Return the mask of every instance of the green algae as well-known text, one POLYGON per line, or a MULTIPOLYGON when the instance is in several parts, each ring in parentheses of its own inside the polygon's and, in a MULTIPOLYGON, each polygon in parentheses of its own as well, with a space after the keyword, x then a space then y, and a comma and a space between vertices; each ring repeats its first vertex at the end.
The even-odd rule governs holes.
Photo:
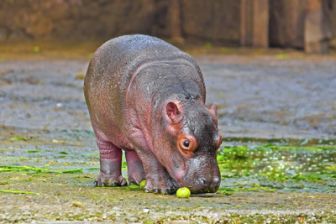
POLYGON ((14 190, 10 190, 0 189, 0 193, 4 193, 17 194, 24 194, 33 195, 38 193, 28 191, 14 190))
POLYGON ((275 188, 262 186, 258 184, 254 184, 253 186, 249 187, 239 186, 241 187, 227 188, 229 187, 223 188, 219 188, 218 193, 220 194, 227 195, 231 195, 235 193, 242 192, 275 192, 276 190, 275 188))
MULTIPOLYGON (((226 189, 233 192, 222 197, 203 198, 195 195, 188 200, 181 201, 172 196, 148 194, 139 189, 137 185, 133 186, 136 190, 131 190, 126 187, 110 187, 96 188, 91 185, 86 185, 92 182, 92 180, 85 178, 76 179, 73 174, 64 174, 54 175, 50 173, 42 173, 34 177, 33 182, 26 188, 24 183, 10 181, 10 184, 31 192, 39 192, 34 198, 34 203, 26 209, 26 213, 33 214, 27 217, 23 214, 18 215, 16 219, 21 220, 20 222, 31 222, 31 220, 68 221, 103 222, 111 222, 126 223, 130 222, 167 223, 171 223, 175 221, 186 221, 189 223, 218 223, 219 220, 227 220, 227 223, 235 223, 231 220, 240 221, 250 221, 257 217, 260 220, 278 220, 282 221, 295 220, 297 215, 278 213, 276 211, 266 214, 255 214, 253 211, 254 205, 257 202, 260 209, 265 208, 268 212, 271 205, 274 210, 274 204, 267 202, 267 198, 272 198, 274 193, 261 190, 251 189, 249 190, 260 194, 264 192, 268 193, 267 197, 262 197, 255 202, 251 202, 255 196, 248 194, 240 195, 247 189, 226 189), (245 211, 249 207, 252 212, 244 213, 239 213, 240 210, 245 211), (40 204, 48 205, 41 210, 40 204), (237 207, 238 204, 243 207, 237 207), (231 209, 237 209, 232 212, 231 209)), ((317 220, 321 221, 330 221, 333 216, 326 211, 321 216, 310 213, 306 220, 310 220, 310 217, 317 216, 317 220)), ((2 198, 0 193, 0 202, 6 201, 12 205, 18 201, 14 194, 8 193, 6 198, 2 198)), ((302 196, 302 199, 297 199, 304 208, 311 199, 302 196)), ((25 203, 30 203, 31 199, 20 196, 20 204, 25 203)), ((3 214, 11 212, 10 207, 2 207, 0 210, 3 214)), ((16 173, 11 172, 6 174, 14 176, 16 173)), ((11 223, 14 218, 6 217, 11 223)), ((85 174, 79 174, 75 177, 85 176, 85 174)), ((2 179, 6 173, 0 173, 2 179)), ((292 206, 290 203, 285 206, 292 206)))
POLYGON ((82 169, 78 169, 60 170, 51 170, 47 168, 34 167, 30 166, 0 166, 0 172, 21 172, 40 173, 55 173, 59 174, 66 173, 82 173, 83 171, 82 169))
MULTIPOLYGON (((191 223, 207 222, 216 223, 223 220, 227 223, 256 223, 271 219, 273 223, 296 221, 299 214, 281 213, 288 210, 304 209, 308 207, 322 209, 323 215, 304 215, 306 220, 330 221, 334 221, 334 213, 328 213, 333 206, 334 193, 335 171, 334 150, 332 145, 292 145, 276 143, 259 144, 229 143, 224 142, 224 146, 218 151, 218 161, 222 176, 221 186, 217 193, 206 197, 195 194, 187 200, 178 200, 174 195, 157 195, 145 193, 139 186, 133 184, 126 187, 113 187, 95 188, 93 182, 99 171, 99 159, 96 149, 83 150, 80 146, 37 146, 42 151, 34 153, 29 153, 24 142, 17 142, 18 146, 1 151, 0 170, 6 168, 11 170, 0 172, 0 178, 5 181, 1 188, 10 189, 21 189, 25 191, 38 193, 32 197, 28 195, 11 193, 0 193, 0 203, 5 201, 18 207, 17 197, 21 200, 20 204, 25 203, 32 205, 28 209, 30 216, 20 215, 15 219, 25 223, 34 220, 99 222, 126 222, 170 223, 175 221, 185 221, 191 223), (254 214, 255 209, 268 212, 270 207, 274 212, 263 214, 254 214), (39 210, 41 204, 49 204, 52 209, 39 210), (82 172, 67 173, 59 171, 74 170, 81 169, 82 172), (59 158, 60 154, 67 158, 59 158), (31 203, 31 197, 36 205, 31 203), (296 200, 287 200, 294 197, 296 200), (246 213, 240 211, 249 211, 246 213)), ((3 214, 13 214, 10 210, 5 207, 0 209, 3 214)), ((9 215, 6 220, 13 222, 13 218, 9 215)), ((127 167, 124 163, 123 174, 127 167)))
POLYGON ((30 140, 30 137, 27 137, 19 135, 15 135, 9 138, 9 140, 13 142, 18 141, 26 141, 30 140))
POLYGON ((259 188, 268 187, 276 189, 288 189, 293 190, 297 189, 312 190, 319 188, 328 191, 334 192, 333 186, 336 184, 336 174, 335 170, 336 158, 336 145, 298 145, 276 144, 266 143, 268 144, 240 145, 226 145, 218 152, 217 159, 221 171, 222 181, 222 187, 225 194, 228 188, 233 188, 232 192, 248 190, 253 191, 252 185, 258 184, 259 188), (244 187, 236 186, 243 183, 244 187), (226 183, 230 183, 228 186, 226 183))
POLYGON ((39 149, 30 149, 32 150, 28 150, 25 152, 33 154, 31 153, 38 153, 42 151, 39 149))
POLYGON ((144 180, 140 181, 139 186, 142 190, 143 189, 146 187, 147 181, 145 178, 144 180))
POLYGON ((318 146, 335 146, 336 144, 336 139, 334 138, 321 139, 321 138, 300 139, 290 138, 262 138, 240 137, 225 137, 227 138, 223 138, 223 142, 226 143, 230 143, 243 145, 256 144, 256 143, 260 145, 278 146, 280 145, 286 147, 311 146, 314 148, 318 146))

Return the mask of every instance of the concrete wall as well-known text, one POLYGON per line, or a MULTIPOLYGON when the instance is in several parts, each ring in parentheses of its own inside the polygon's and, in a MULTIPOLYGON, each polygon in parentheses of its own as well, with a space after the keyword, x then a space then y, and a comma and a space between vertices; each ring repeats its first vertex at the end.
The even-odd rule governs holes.
POLYGON ((149 32, 154 28, 153 24, 155 13, 155 0, 139 0, 135 1, 129 0, 120 0, 108 1, 98 0, 96 1, 86 0, 1 0, 0 5, 0 39, 75 39, 98 38, 106 38, 110 36, 132 32, 149 32))
MULTIPOLYGON (((45 39, 107 39, 119 35, 129 33, 144 33, 151 34, 163 37, 169 37, 170 33, 167 15, 168 9, 170 7, 169 0, 75 0, 0 0, 0 40, 45 39)), ((200 0, 180 0, 181 6, 181 27, 185 39, 216 41, 230 44, 233 43, 239 43, 239 1, 223 0, 206 1, 200 0)))
POLYGON ((230 44, 238 45, 240 37, 240 1, 224 0, 215 0, 211 1, 197 0, 182 0, 182 6, 183 34, 186 39, 197 39, 215 42, 222 42, 230 44))
MULTIPOLYGON (((240 45, 240 14, 241 0, 223 0, 95 0, 0 0, 0 41, 7 40, 42 40, 46 39, 63 40, 80 40, 95 39, 104 40, 116 36, 129 33, 145 33, 163 37, 171 37, 173 32, 179 32, 186 42, 197 41, 219 43, 229 45, 240 45), (175 24, 180 24, 180 29, 172 29, 171 19, 172 1, 178 2, 180 12, 179 21, 173 20, 175 24)), ((305 11, 304 7, 306 0, 269 0, 270 11, 269 16, 269 40, 270 46, 282 47, 303 48, 304 44, 304 23, 305 11)), ((326 0, 331 2, 331 17, 332 31, 336 36, 336 0, 326 0)))
POLYGON ((269 35, 270 46, 285 47, 304 48, 304 22, 305 4, 305 0, 270 0, 270 12, 269 35))
MULTIPOLYGON (((270 45, 277 47, 284 47, 297 48, 301 49, 304 48, 304 29, 306 8, 307 0, 270 0, 270 24, 269 31, 270 45)), ((325 13, 328 14, 328 21, 324 21, 331 24, 330 31, 333 35, 334 39, 336 35, 336 0, 323 0, 327 5, 325 13)))

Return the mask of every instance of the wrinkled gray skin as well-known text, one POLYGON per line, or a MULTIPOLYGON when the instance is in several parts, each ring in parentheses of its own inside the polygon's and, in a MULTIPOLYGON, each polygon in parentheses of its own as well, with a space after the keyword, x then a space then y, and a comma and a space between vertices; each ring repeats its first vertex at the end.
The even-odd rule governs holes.
POLYGON ((220 175, 216 159, 216 152, 221 142, 221 137, 218 132, 216 110, 214 106, 209 107, 205 106, 205 99, 206 93, 202 75, 199 67, 190 56, 164 41, 154 37, 143 35, 126 35, 107 41, 96 51, 89 65, 84 84, 84 92, 97 142, 100 152, 100 173, 96 182, 96 186, 122 186, 128 184, 121 174, 121 149, 125 150, 129 182, 138 183, 143 179, 147 180, 145 191, 150 192, 173 193, 178 187, 187 186, 193 193, 208 192, 214 192, 218 189, 220 182, 220 175), (197 147, 184 149, 177 145, 185 140, 188 135, 188 140, 193 139, 197 147))

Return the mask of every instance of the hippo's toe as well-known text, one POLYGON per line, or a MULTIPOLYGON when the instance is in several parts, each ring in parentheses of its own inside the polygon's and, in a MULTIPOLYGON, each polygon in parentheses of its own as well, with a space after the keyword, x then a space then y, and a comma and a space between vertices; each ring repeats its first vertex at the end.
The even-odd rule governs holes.
POLYGON ((100 173, 95 182, 95 186, 100 187, 105 187, 122 186, 126 186, 127 184, 127 182, 125 178, 121 176, 117 177, 100 173))
POLYGON ((171 194, 175 193, 178 187, 177 186, 176 182, 170 178, 166 179, 158 181, 153 181, 147 180, 147 183, 145 188, 145 192, 150 193, 167 194, 171 194))

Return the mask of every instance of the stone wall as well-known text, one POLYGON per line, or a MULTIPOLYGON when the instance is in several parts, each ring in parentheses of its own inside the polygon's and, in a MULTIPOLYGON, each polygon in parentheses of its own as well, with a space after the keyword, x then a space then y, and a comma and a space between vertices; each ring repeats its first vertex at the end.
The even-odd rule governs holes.
POLYGON ((109 1, 99 0, 95 1, 87 0, 1 0, 0 7, 0 36, 1 40, 8 39, 87 39, 106 38, 120 34, 135 32, 147 33, 154 29, 155 5, 155 0, 139 0, 135 1, 129 0, 119 0, 109 1))
MULTIPOLYGON (((35 40, 46 39, 66 40, 107 39, 119 35, 130 33, 145 33, 155 35, 162 37, 169 37, 170 33, 168 21, 168 8, 170 7, 169 0, 64 0, 0 0, 0 40, 20 40, 31 39, 35 40)), ((187 0, 181 0, 181 28, 183 36, 188 39, 215 41, 226 43, 239 43, 239 1, 223 0, 210 1, 196 0, 191 1, 187 0)))
POLYGON ((305 0, 270 0, 270 11, 269 40, 271 46, 282 47, 286 47, 303 48, 304 44, 304 28, 305 0))
MULTIPOLYGON (((307 0, 270 0, 270 21, 269 34, 270 46, 283 47, 298 48, 302 49, 304 46, 304 28, 306 8, 307 0)), ((329 32, 333 33, 334 38, 336 35, 336 0, 323 0, 326 5, 325 9, 325 13, 328 21, 324 21, 331 25, 329 32)))
MULTIPOLYGON (((144 33, 169 38, 177 33, 178 38, 182 37, 187 42, 199 41, 239 46, 240 40, 240 14, 241 0, 223 0, 94 0, 0 0, 0 41, 9 40, 96 40, 105 40, 119 35, 131 33, 144 33), (180 14, 179 18, 171 20, 172 11, 174 16, 180 14), (175 29, 171 28, 177 24, 181 27, 175 29), (173 7, 179 7, 176 13, 173 7)), ((269 16, 269 40, 270 46, 280 47, 303 48, 304 44, 304 32, 305 4, 307 0, 269 0, 270 11, 269 16)), ((334 37, 336 36, 336 0, 325 0, 330 2, 330 18, 334 37)), ((335 37, 334 42, 336 46, 335 37)))
POLYGON ((240 33, 240 1, 224 0, 207 1, 201 0, 182 0, 182 6, 183 34, 185 38, 190 39, 198 39, 215 42, 221 42, 235 44, 239 45, 240 33))

